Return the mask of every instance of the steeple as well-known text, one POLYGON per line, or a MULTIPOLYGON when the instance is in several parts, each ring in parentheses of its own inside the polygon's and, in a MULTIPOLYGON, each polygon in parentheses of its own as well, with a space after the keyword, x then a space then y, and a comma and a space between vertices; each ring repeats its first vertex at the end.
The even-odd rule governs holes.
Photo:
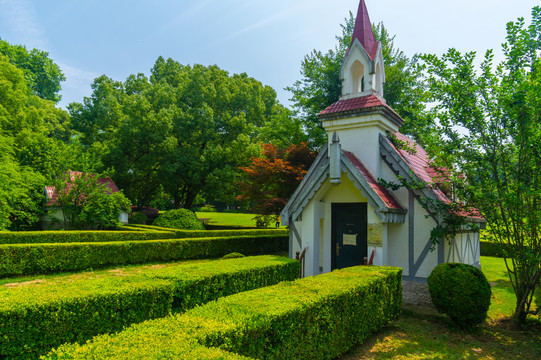
POLYGON ((373 61, 377 51, 378 43, 375 38, 366 6, 364 0, 361 0, 359 6, 356 19, 355 26, 352 38, 352 46, 356 38, 358 39, 365 49, 371 59, 373 61))
POLYGON ((340 73, 340 79, 342 82, 342 99, 369 95, 373 94, 379 96, 383 102, 383 85, 385 81, 385 74, 382 51, 380 42, 376 41, 372 28, 366 5, 364 0, 360 0, 351 44, 344 58, 340 73))

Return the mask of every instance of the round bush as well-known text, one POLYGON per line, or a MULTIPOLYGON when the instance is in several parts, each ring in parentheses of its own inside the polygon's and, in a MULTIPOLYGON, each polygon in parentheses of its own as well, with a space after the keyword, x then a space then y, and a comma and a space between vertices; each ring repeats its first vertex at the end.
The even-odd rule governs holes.
POLYGON ((239 258, 243 258, 246 256, 242 254, 237 252, 232 252, 234 253, 230 253, 223 256, 222 259, 228 259, 239 258))
POLYGON ((204 230, 204 227, 202 223, 196 216, 193 212, 187 209, 176 209, 174 210, 170 210, 165 213, 161 215, 154 221, 153 225, 162 227, 171 228, 193 230, 204 230))
POLYGON ((490 285, 481 270, 471 265, 456 263, 444 263, 435 267, 428 279, 428 286, 432 302, 438 311, 449 316, 458 327, 467 329, 472 327, 481 323, 486 319, 488 310, 490 305, 491 291, 490 285))
POLYGON ((146 224, 149 219, 146 215, 141 212, 134 212, 129 215, 129 224, 146 224))

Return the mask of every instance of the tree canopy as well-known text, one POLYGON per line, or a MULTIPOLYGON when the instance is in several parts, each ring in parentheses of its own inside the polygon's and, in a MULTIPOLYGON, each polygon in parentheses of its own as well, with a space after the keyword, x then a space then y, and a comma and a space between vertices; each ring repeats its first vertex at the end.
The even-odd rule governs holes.
POLYGON ((244 201, 249 201, 252 205, 252 209, 256 214, 271 215, 278 215, 285 206, 293 193, 304 177, 317 154, 311 150, 305 142, 298 145, 292 144, 286 148, 282 148, 269 144, 262 144, 262 152, 260 156, 253 157, 249 166, 243 167, 244 176, 243 180, 239 183, 240 193, 238 199, 244 201))
MULTIPOLYGON (((234 195, 236 179, 239 174, 239 166, 246 165, 251 157, 259 152, 257 141, 260 137, 260 129, 269 123, 276 124, 280 119, 288 116, 287 110, 277 103, 275 90, 244 74, 231 74, 215 66, 183 65, 171 59, 166 60, 160 57, 152 68, 150 79, 142 74, 132 75, 123 83, 115 81, 105 76, 97 78, 92 85, 93 94, 81 104, 75 103, 69 105, 73 128, 81 134, 81 141, 90 151, 101 154, 104 167, 112 169, 115 182, 137 206, 147 205, 159 194, 163 192, 176 208, 182 207, 191 208, 198 194, 217 199, 234 195)), ((276 126, 274 131, 281 132, 280 127, 276 126)))
POLYGON ((0 38, 0 55, 6 56, 11 64, 22 70, 29 87, 33 93, 43 99, 52 101, 56 103, 62 99, 59 93, 61 89, 60 83, 66 79, 59 66, 50 59, 47 52, 36 49, 28 50, 23 45, 12 45, 0 38))
POLYGON ((504 253, 510 279, 517 297, 515 315, 517 321, 524 322, 528 314, 538 314, 541 308, 532 309, 532 300, 541 276, 541 154, 539 147, 541 142, 541 72, 541 8, 535 7, 532 12, 532 25, 526 26, 523 18, 507 24, 507 39, 503 45, 504 61, 495 65, 493 51, 487 51, 479 68, 475 66, 476 52, 463 54, 452 48, 444 56, 426 55, 422 56, 426 70, 429 100, 435 104, 431 111, 436 119, 436 132, 422 139, 425 146, 433 156, 435 166, 447 170, 458 198, 476 208, 489 223, 491 236, 501 247, 504 253))
POLYGON ((68 144, 64 142, 70 138, 70 133, 67 129, 68 117, 66 112, 56 108, 53 102, 42 99, 32 92, 25 77, 24 71, 12 64, 6 56, 0 55, 0 187, 0 229, 19 229, 30 228, 36 224, 41 210, 41 193, 46 182, 60 172, 61 163, 54 162, 52 154, 67 151, 68 144))

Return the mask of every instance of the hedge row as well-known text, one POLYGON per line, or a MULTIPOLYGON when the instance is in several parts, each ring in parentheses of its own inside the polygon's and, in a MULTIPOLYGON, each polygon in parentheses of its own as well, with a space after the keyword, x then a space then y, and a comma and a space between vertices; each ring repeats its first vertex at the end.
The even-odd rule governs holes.
POLYGON ((504 257, 503 251, 498 243, 491 242, 487 241, 481 241, 480 244, 480 253, 482 256, 499 257, 504 257))
POLYGON ((72 243, 95 242, 139 241, 163 239, 170 239, 210 237, 239 236, 274 235, 277 236, 284 235, 288 235, 288 230, 274 230, 270 229, 258 230, 218 230, 214 231, 196 230, 179 230, 156 227, 128 226, 132 231, 43 231, 21 232, 0 232, 0 244, 31 244, 54 243, 72 243))
MULTIPOLYGON (((510 245, 504 246, 498 242, 484 241, 480 241, 480 253, 482 256, 499 257, 506 257, 510 258, 515 251, 514 246, 508 246, 510 245)), ((525 251, 529 250, 525 245, 525 251)))
POLYGON ((161 227, 152 225, 138 224, 131 224, 127 225, 123 225, 124 228, 132 228, 145 231, 168 231, 175 232, 179 230, 179 229, 161 227))
POLYGON ((402 293, 401 286, 401 268, 356 267, 269 287, 230 296, 191 310, 182 315, 145 322, 113 335, 103 335, 84 345, 64 345, 50 353, 45 359, 242 359, 252 358, 265 359, 332 359, 348 350, 397 317, 401 310, 402 293))
POLYGON ((157 240, 92 243, 40 244, 22 244, 0 245, 0 278, 17 275, 34 274, 42 274, 56 272, 95 269, 115 265, 196 259, 217 258, 233 252, 237 252, 247 255, 269 254, 288 250, 288 237, 282 236, 238 236, 230 237, 157 240))
POLYGON ((109 276, 58 281, 53 279, 43 283, 0 289, 0 358, 17 359, 35 358, 66 342, 83 342, 100 333, 108 333, 121 330, 124 326, 186 310, 215 299, 236 293, 295 279, 299 272, 299 263, 294 260, 272 256, 213 261, 200 264, 179 265, 158 269, 147 269, 141 273, 134 273, 123 276, 109 276))
POLYGON ((31 231, 29 232, 0 232, 0 244, 28 244, 53 243, 97 242, 126 241, 137 241, 161 239, 169 239, 175 236, 173 232, 163 231, 157 232, 129 231, 31 231))

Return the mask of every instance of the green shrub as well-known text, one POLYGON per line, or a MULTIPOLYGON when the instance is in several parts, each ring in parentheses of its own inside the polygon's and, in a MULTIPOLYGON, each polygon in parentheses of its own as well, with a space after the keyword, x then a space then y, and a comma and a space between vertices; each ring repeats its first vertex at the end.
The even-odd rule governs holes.
POLYGON ((163 227, 180 229, 197 230, 204 230, 203 224, 201 223, 193 212, 187 209, 177 209, 173 210, 170 210, 165 213, 161 215, 154 221, 153 225, 163 227))
POLYGON ((223 256, 222 259, 226 259, 241 258, 245 257, 246 256, 242 254, 237 252, 232 252, 234 253, 230 253, 223 256))
POLYGON ((128 225, 120 228, 131 231, 42 231, 20 232, 12 232, 0 231, 0 244, 26 244, 49 243, 103 242, 118 241, 137 241, 148 240, 182 238, 213 237, 236 236, 253 236, 264 235, 287 236, 289 232, 285 229, 222 230, 207 231, 203 230, 181 230, 159 227, 148 225, 128 225))
POLYGON ((221 297, 297 278, 300 264, 294 260, 272 256, 250 258, 213 261, 200 264, 175 265, 162 268, 145 269, 141 272, 117 276, 76 278, 69 281, 55 280, 32 286, 21 285, 10 288, 0 288, 0 349, 0 357, 27 359, 34 358, 65 342, 84 342, 97 334, 115 332, 131 324, 168 315, 172 312, 179 312, 221 297))
MULTIPOLYGON (((0 245, 0 277, 28 274, 40 274, 101 268, 114 265, 172 261, 180 260, 218 258, 232 252, 239 252, 247 255, 270 254, 288 250, 288 236, 246 236, 157 240, 92 243, 36 244, 24 244, 0 245)), ((149 235, 154 233, 135 233, 149 235)))
POLYGON ((75 243, 98 242, 138 241, 161 239, 169 239, 177 237, 173 232, 165 231, 155 231, 151 233, 138 231, 33 231, 29 232, 0 232, 0 244, 33 244, 56 243, 75 243))
POLYGON ((129 215, 129 224, 146 224, 149 219, 146 215, 141 212, 134 212, 129 215))
POLYGON ((98 358, 119 359, 159 359, 168 358, 191 359, 245 359, 249 358, 272 359, 332 359, 347 351, 393 320, 400 314, 402 302, 401 269, 361 266, 335 271, 322 275, 232 295, 193 309, 182 315, 149 321, 129 328, 117 334, 100 336, 85 345, 64 345, 50 353, 45 359, 93 359, 98 358))
POLYGON ((216 208, 214 206, 210 205, 205 205, 207 206, 204 206, 197 208, 194 209, 194 212, 217 212, 216 208))
POLYGON ((428 279, 428 285, 431 298, 432 301, 438 311, 449 316, 458 327, 468 329, 483 322, 486 318, 490 304, 491 292, 490 286, 482 271, 471 265, 456 263, 443 263, 434 268, 428 279))

